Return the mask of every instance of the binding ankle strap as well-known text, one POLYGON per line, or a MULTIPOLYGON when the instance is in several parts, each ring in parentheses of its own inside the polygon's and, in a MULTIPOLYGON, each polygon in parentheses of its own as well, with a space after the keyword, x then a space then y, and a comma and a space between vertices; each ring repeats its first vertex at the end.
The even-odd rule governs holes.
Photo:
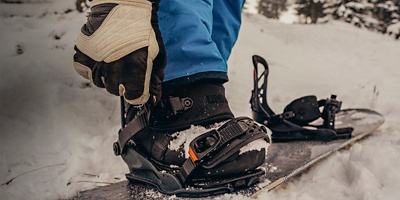
MULTIPOLYGON (((113 146, 114 154, 117 156, 121 155, 127 142, 130 141, 134 142, 134 141, 130 139, 139 132, 149 126, 150 118, 150 106, 146 103, 140 107, 136 107, 136 116, 125 126, 123 121, 123 126, 120 130, 118 136, 118 141, 113 144, 113 146)), ((122 107, 124 107, 123 105, 122 103, 122 107)), ((124 116, 122 119, 124 120, 124 116)), ((121 109, 124 110, 124 108, 121 109)))

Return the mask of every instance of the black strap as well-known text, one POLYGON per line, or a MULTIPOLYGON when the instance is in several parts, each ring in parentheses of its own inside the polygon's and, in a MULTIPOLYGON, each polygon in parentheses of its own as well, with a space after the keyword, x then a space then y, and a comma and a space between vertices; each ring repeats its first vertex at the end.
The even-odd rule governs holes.
POLYGON ((272 116, 266 121, 269 123, 265 125, 275 125, 281 123, 282 123, 283 120, 286 120, 291 118, 295 116, 295 113, 292 111, 289 111, 285 112, 281 114, 277 114, 272 116))
POLYGON ((149 126, 150 112, 150 110, 147 104, 145 104, 140 108, 135 117, 135 118, 124 127, 120 130, 119 134, 118 141, 113 144, 114 154, 117 156, 121 155, 123 149, 128 141, 136 134, 145 128, 149 126))
POLYGON ((294 100, 284 108, 284 112, 286 113, 291 111, 293 114, 292 116, 287 118, 290 122, 303 126, 308 124, 313 121, 314 121, 320 117, 321 117, 321 113, 319 109, 320 106, 316 96, 310 96, 305 96, 294 100))
POLYGON ((337 100, 335 95, 331 95, 330 98, 317 101, 316 96, 308 96, 302 97, 293 101, 284 109, 284 113, 272 116, 268 119, 268 123, 271 125, 281 124, 283 120, 287 120, 297 125, 302 126, 309 125, 310 122, 314 121, 320 117, 324 120, 324 125, 323 123, 322 128, 327 128, 335 131, 335 114, 340 111, 342 102, 337 100), (319 107, 323 107, 323 113, 320 112, 319 107))
POLYGON ((213 130, 202 135, 196 138, 190 143, 189 148, 189 153, 190 157, 186 160, 179 170, 177 174, 180 179, 181 179, 182 183, 186 183, 188 177, 199 165, 207 160, 211 154, 219 149, 225 145, 233 139, 245 134, 249 127, 247 123, 239 121, 240 122, 234 122, 232 123, 228 122, 217 130, 213 130), (207 146, 207 149, 202 147, 207 146))

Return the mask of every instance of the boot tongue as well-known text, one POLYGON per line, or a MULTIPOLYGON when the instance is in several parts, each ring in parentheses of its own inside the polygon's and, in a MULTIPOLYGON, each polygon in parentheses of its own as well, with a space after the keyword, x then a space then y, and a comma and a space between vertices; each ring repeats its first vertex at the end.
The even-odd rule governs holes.
POLYGON ((161 101, 153 111, 152 116, 152 124, 157 128, 167 129, 173 131, 177 131, 189 128, 192 125, 201 125, 206 126, 218 122, 234 118, 230 109, 225 94, 224 86, 219 84, 202 83, 198 82, 182 87, 163 91, 163 95, 161 101))

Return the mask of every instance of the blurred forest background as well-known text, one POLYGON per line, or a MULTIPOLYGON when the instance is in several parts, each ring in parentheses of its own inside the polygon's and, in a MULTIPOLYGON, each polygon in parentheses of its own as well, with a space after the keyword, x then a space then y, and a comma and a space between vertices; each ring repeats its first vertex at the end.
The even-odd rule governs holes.
MULTIPOLYGON (((399 39, 400 35, 400 0, 357 0, 353 1, 345 0, 276 0, 258 0, 257 7, 259 13, 269 18, 278 19, 284 11, 285 12, 291 8, 295 11, 295 13, 299 18, 298 23, 307 24, 312 24, 325 23, 331 20, 342 20, 359 28, 364 28, 369 30, 378 32, 383 34, 387 34, 399 39)), ((244 9, 248 9, 247 5, 244 9)))
MULTIPOLYGON (((253 1, 248 0, 245 5, 244 10, 245 11, 251 8, 257 10, 258 13, 263 15, 268 18, 279 19, 282 14, 290 9, 293 9, 298 17, 298 23, 305 24, 312 24, 325 23, 331 20, 342 20, 359 28, 363 28, 392 36, 396 39, 399 39, 400 35, 400 0, 357 0, 353 1, 345 0, 251 0, 253 1)), ((90 4, 89 0, 72 0, 76 2, 76 9, 81 12, 85 12, 88 8, 90 4)), ((1 0, 0 3, 35 3, 46 2, 46 0, 1 0)))

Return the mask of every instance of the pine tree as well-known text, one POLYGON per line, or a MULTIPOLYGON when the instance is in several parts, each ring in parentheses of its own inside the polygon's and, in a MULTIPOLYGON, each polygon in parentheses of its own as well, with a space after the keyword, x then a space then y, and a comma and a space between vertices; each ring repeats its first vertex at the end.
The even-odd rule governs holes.
POLYGON ((314 24, 317 23, 318 19, 326 16, 325 10, 326 8, 325 4, 326 4, 325 0, 296 0, 296 8, 298 15, 304 17, 305 20, 304 23, 308 23, 309 18, 310 22, 314 24))
POLYGON ((374 6, 366 0, 343 0, 341 1, 334 1, 329 5, 330 11, 330 12, 335 19, 342 19, 349 23, 351 23, 358 27, 365 27, 373 30, 377 22, 377 21, 370 17, 371 15, 371 8, 374 6))
POLYGON ((384 33, 386 32, 386 28, 391 25, 399 22, 400 20, 400 2, 398 1, 384 0, 376 0, 376 2, 374 2, 374 6, 372 10, 372 16, 379 21, 379 27, 382 29, 378 30, 384 33))
POLYGON ((329 3, 328 10, 329 14, 333 16, 334 19, 341 19, 358 27, 363 28, 367 28, 371 30, 378 31, 384 33, 394 34, 396 39, 399 37, 400 31, 398 27, 400 27, 400 0, 351 0, 353 1, 345 0, 330 0, 329 3))
POLYGON ((278 19, 281 13, 282 12, 287 10, 287 0, 260 0, 258 5, 258 9, 259 13, 269 18, 278 19))

